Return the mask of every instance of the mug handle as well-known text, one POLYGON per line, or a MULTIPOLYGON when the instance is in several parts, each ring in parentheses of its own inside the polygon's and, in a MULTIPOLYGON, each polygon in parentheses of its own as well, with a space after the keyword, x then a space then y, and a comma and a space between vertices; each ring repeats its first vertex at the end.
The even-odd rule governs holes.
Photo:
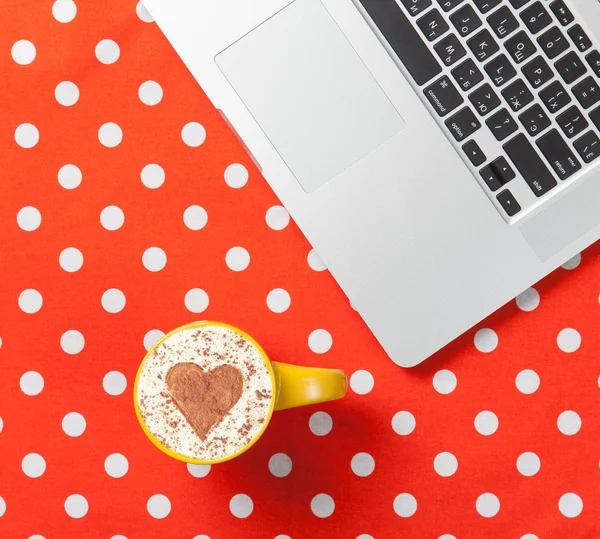
POLYGON ((272 362, 275 379, 275 410, 280 410, 339 399, 345 396, 347 387, 346 375, 342 370, 306 367, 276 362, 272 362))

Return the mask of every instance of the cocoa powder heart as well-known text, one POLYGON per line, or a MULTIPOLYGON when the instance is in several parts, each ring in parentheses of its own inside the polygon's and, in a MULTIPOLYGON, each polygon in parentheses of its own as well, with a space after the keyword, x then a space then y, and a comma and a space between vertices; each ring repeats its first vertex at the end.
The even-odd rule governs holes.
POLYGON ((165 379, 167 388, 177 406, 199 437, 204 441, 212 427, 222 421, 225 416, 242 396, 244 384, 243 375, 239 369, 230 365, 221 365, 205 373, 198 364, 186 362, 173 365, 167 373, 165 379))

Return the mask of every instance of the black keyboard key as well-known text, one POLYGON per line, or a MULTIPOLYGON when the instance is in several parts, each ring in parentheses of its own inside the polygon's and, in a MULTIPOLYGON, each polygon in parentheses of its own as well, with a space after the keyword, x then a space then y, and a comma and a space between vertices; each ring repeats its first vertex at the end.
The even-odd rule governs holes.
POLYGON ((516 177, 516 173, 514 171, 510 166, 505 158, 502 156, 492 162, 490 165, 495 172, 498 177, 503 185, 504 185, 516 177))
POLYGON ((597 82, 590 76, 588 76, 572 88, 572 90, 576 98, 584 109, 588 109, 600 101, 600 88, 597 82))
POLYGON ((493 192, 498 190, 502 185, 500 181, 495 172, 490 165, 488 165, 480 170, 480 175, 485 182, 489 189, 493 192))
POLYGON ((528 63, 522 68, 523 73, 534 89, 538 88, 553 78, 554 74, 552 70, 541 56, 538 56, 528 63))
POLYGON ((497 56, 487 64, 484 69, 492 80, 495 86, 499 87, 503 85, 511 79, 515 77, 517 73, 511 62, 503 53, 497 56))
POLYGON ((557 185, 557 182, 547 167, 525 135, 519 134, 508 142, 503 145, 505 151, 535 195, 539 197, 547 192, 557 185))
POLYGON ((402 63, 419 86, 423 85, 441 72, 442 68, 418 33, 395 0, 359 0, 375 24, 381 32, 402 63))
POLYGON ((449 18, 459 34, 464 37, 472 33, 475 29, 479 28, 482 24, 481 20, 470 5, 466 5, 455 12, 449 18))
POLYGON ((457 6, 463 2, 463 0, 437 0, 439 5, 440 5, 445 12, 447 12, 453 9, 457 6))
POLYGON ((502 103, 490 85, 486 83, 469 95, 469 99, 481 117, 486 115, 502 103))
POLYGON ((577 48, 582 52, 586 51, 592 47, 592 43, 590 39, 579 24, 576 24, 568 30, 568 34, 577 48))
POLYGON ((569 43, 562 33, 559 28, 555 26, 540 36, 537 40, 540 46, 549 59, 553 59, 557 57, 569 48, 569 43))
POLYGON ((433 41, 448 31, 449 27, 446 21, 437 9, 433 9, 419 19, 417 20, 417 24, 427 39, 429 41, 433 41))
POLYGON ((451 72, 456 81, 462 90, 467 91, 469 90, 483 80, 483 75, 472 60, 468 59, 460 64, 455 68, 451 72))
POLYGON ((502 91, 502 95, 513 111, 518 112, 534 100, 533 94, 522 80, 519 79, 512 83, 502 91))
POLYGON ((517 34, 509 39, 505 43, 505 47, 516 63, 521 63, 531 56, 536 53, 536 48, 524 30, 517 34))
POLYGON ((528 29, 533 34, 537 34, 552 23, 552 19, 540 1, 538 1, 521 12, 520 17, 528 29))
POLYGON ((514 7, 512 8, 518 9, 522 7, 527 4, 530 0, 509 0, 510 4, 514 7))
POLYGON ((503 6, 487 18, 487 21, 498 38, 503 38, 509 35, 519 27, 519 23, 509 8, 505 6, 503 6))
POLYGON ((565 180, 580 169, 581 165, 565 141, 557 130, 553 129, 536 141, 538 146, 560 179, 565 180))
POLYGON ((557 117, 557 122, 565 134, 569 138, 573 138, 583 132, 589 125, 589 124, 585 117, 576 106, 572 106, 557 117))
POLYGON ((487 159, 485 155, 475 140, 470 140, 462 146, 462 148, 468 158, 473 165, 473 166, 477 167, 484 163, 487 159))
POLYGON ((496 140, 501 141, 505 139, 517 130, 518 126, 507 109, 502 109, 486 120, 486 123, 488 127, 496 139, 496 140))
POLYGON ((461 142, 470 136, 481 127, 481 124, 469 107, 465 107, 448 119, 445 123, 448 128, 451 132, 456 141, 461 142))
POLYGON ((434 48, 445 65, 448 66, 452 65, 466 54, 465 50, 457 36, 453 34, 450 34, 434 45, 434 48))
POLYGON ((556 0, 550 4, 550 8, 562 26, 567 26, 574 21, 574 17, 570 10, 568 9, 563 0, 556 0))
POLYGON ((428 8, 432 4, 432 0, 400 0, 410 14, 411 16, 415 16, 423 11, 428 8))
POLYGON ((525 129, 533 138, 551 125, 551 121, 543 110, 539 104, 535 104, 519 116, 519 119, 525 129))
POLYGON ((600 78, 600 52, 594 50, 586 56, 586 60, 588 64, 596 76, 600 78))
POLYGON ((440 117, 443 117, 459 106, 464 102, 464 99, 447 76, 444 76, 438 80, 424 90, 425 95, 440 117))
POLYGON ((589 163, 596 159, 600 154, 600 140, 596 132, 590 131, 576 141, 574 143, 575 148, 585 163, 589 163))
POLYGON ((555 81, 539 92, 540 97, 549 111, 553 113, 557 112, 566 106, 572 100, 562 84, 558 81, 555 81))
POLYGON ((499 47, 495 40, 487 29, 481 31, 467 41, 468 46, 480 63, 484 61, 496 53, 499 49, 499 47))
POLYGON ((592 121, 596 127, 596 128, 600 130, 600 106, 589 113, 589 116, 592 121))
POLYGON ((509 217, 512 217, 517 214, 522 209, 510 191, 507 189, 497 195, 497 199, 500 204, 509 217))
POLYGON ((570 84, 584 75, 587 71, 587 69, 576 53, 572 51, 568 53, 555 63, 555 66, 560 75, 567 84, 570 84))
POLYGON ((484 14, 488 12, 493 8, 497 6, 503 0, 472 0, 480 12, 484 14))

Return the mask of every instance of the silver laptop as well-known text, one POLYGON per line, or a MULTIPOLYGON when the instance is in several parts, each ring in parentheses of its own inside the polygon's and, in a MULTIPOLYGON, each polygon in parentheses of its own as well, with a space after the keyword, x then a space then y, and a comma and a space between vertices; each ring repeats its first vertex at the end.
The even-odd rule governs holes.
POLYGON ((151 14, 206 93, 241 138, 264 175, 394 363, 408 368, 422 361, 600 237, 600 25, 600 1, 591 0, 143 0, 151 14))

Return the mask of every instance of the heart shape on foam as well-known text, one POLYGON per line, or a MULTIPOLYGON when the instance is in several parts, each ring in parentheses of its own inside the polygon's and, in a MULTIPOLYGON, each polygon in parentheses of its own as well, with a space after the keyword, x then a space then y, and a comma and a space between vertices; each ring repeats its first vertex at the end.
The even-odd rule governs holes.
POLYGON ((244 379, 240 370, 230 365, 223 365, 206 372, 195 363, 186 362, 173 365, 167 373, 165 379, 167 388, 177 406, 199 437, 204 441, 211 428, 222 421, 226 415, 242 396, 244 385, 244 379))

